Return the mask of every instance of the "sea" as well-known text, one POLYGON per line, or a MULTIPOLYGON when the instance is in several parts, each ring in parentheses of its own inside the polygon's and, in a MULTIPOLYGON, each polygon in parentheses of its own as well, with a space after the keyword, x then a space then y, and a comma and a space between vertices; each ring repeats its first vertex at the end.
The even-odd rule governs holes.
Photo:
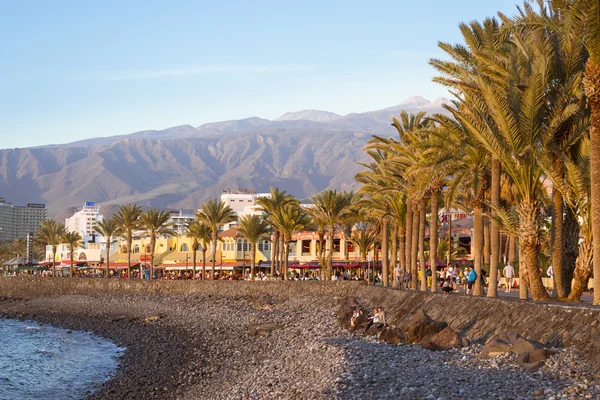
POLYGON ((124 350, 113 343, 88 332, 67 330, 32 322, 7 319, 0 319, 0 400, 81 399, 97 390, 101 384, 109 379, 116 370, 124 350))

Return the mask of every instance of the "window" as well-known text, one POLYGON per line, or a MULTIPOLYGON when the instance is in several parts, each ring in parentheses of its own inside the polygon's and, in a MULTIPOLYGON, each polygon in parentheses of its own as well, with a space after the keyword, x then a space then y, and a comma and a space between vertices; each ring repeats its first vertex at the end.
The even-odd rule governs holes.
POLYGON ((243 248, 243 244, 241 240, 238 240, 237 243, 237 251, 240 252, 241 252, 243 248))
POLYGON ((187 244, 185 243, 183 243, 180 248, 180 251, 183 252, 189 252, 189 248, 187 244))
POLYGON ((133 252, 134 254, 138 254, 140 253, 140 249, 139 245, 136 244, 133 248, 133 252))

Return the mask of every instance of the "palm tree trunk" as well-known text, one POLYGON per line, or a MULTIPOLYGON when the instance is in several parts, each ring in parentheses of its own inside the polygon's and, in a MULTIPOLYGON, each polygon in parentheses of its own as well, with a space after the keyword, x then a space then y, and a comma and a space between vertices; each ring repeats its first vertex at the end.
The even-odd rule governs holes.
POLYGON ((106 256, 106 276, 109 277, 109 265, 110 261, 109 259, 110 255, 109 248, 107 245, 106 256))
POLYGON ((541 275, 538 263, 539 243, 539 209, 536 202, 526 199, 521 202, 518 208, 519 219, 520 223, 519 227, 520 267, 526 271, 530 291, 534 300, 547 300, 549 296, 542 282, 541 275))
POLYGON ((132 279, 131 268, 131 253, 132 239, 133 241, 132 235, 128 235, 127 239, 127 243, 128 261, 128 276, 131 280, 132 279))
POLYGON ((579 255, 577 259, 576 266, 574 273, 574 281, 573 288, 567 299, 568 301, 579 302, 584 291, 587 290, 589 280, 592 274, 593 268, 592 264, 593 260, 592 243, 590 240, 584 239, 579 246, 579 255))
POLYGON ((517 247, 516 238, 514 235, 509 235, 508 239, 509 243, 508 256, 508 262, 511 263, 511 264, 515 262, 516 258, 517 249, 515 248, 517 247))
POLYGON ((211 280, 215 279, 216 262, 217 242, 217 232, 213 233, 212 253, 212 269, 211 280))
MULTIPOLYGON (((452 265, 452 252, 453 248, 452 229, 452 217, 450 213, 448 211, 447 216, 448 230, 447 228, 448 240, 448 248, 447 261, 447 265, 448 267, 452 265)), ((448 210, 450 210, 449 206, 448 210)))
POLYGON ((150 241, 151 247, 151 251, 150 258, 151 256, 150 271, 150 279, 151 281, 154 277, 154 259, 155 249, 156 237, 154 233, 153 233, 150 241))
POLYGON ((256 244, 257 243, 253 242, 251 244, 251 263, 250 274, 251 280, 254 280, 255 278, 255 258, 256 244))
POLYGON ((482 261, 483 220, 483 214, 482 206, 478 204, 473 207, 474 214, 473 227, 473 246, 474 268, 477 277, 473 289, 473 295, 478 296, 482 295, 481 277, 482 261))
POLYGON ((591 194, 593 249, 594 303, 596 305, 600 304, 600 63, 597 59, 589 58, 586 64, 585 76, 583 81, 588 103, 591 109, 590 138, 590 160, 591 182, 591 194))
POLYGON ((194 246, 193 249, 192 259, 193 265, 193 279, 195 279, 197 271, 196 265, 197 255, 197 246, 194 246))
POLYGON ((53 245, 52 248, 53 259, 52 260, 52 267, 51 276, 54 277, 55 277, 56 271, 55 265, 56 255, 57 246, 53 245))
POLYGON ((484 215, 482 219, 483 229, 483 254, 482 269, 489 265, 490 261, 491 249, 490 239, 491 239, 490 235, 490 231, 489 218, 484 215))
POLYGON ((554 188, 553 191, 553 205, 552 224, 553 228, 552 259, 552 264, 554 276, 553 285, 556 289, 555 294, 561 299, 566 297, 565 283, 563 279, 563 201, 563 197, 561 192, 554 188))
POLYGON ((418 290, 418 278, 417 261, 418 249, 419 227, 419 203, 413 205, 412 222, 411 247, 411 267, 412 281, 411 288, 414 290, 418 290))
POLYGON ((392 275, 392 285, 395 287, 397 283, 395 280, 395 272, 394 274, 395 269, 398 264, 397 256, 398 254, 398 228, 396 224, 393 224, 393 228, 391 232, 391 253, 392 255, 388 272, 388 277, 390 272, 392 275))
POLYGON ((70 254, 70 264, 69 277, 72 278, 73 276, 73 260, 74 252, 71 247, 70 254))
POLYGON ((412 243, 412 223, 413 219, 412 202, 409 200, 407 200, 407 210, 405 220, 405 232, 406 230, 405 239, 405 243, 404 272, 412 271, 412 267, 411 263, 412 257, 411 253, 412 243))
POLYGON ((271 236, 271 259, 270 278, 272 278, 275 273, 275 268, 276 248, 277 238, 275 230, 271 236))
POLYGON ((285 256, 284 260, 284 264, 283 269, 284 279, 287 280, 288 278, 288 270, 289 260, 288 262, 289 256, 289 242, 285 241, 284 242, 284 256, 285 256))
POLYGON ((490 253, 490 265, 489 282, 487 294, 488 297, 497 297, 498 275, 498 267, 501 250, 501 241, 499 225, 498 224, 493 217, 495 215, 495 211, 500 205, 500 178, 501 168, 500 161, 494 158, 492 159, 491 196, 491 204, 492 206, 490 224, 490 242, 491 246, 490 253))
POLYGON ((328 244, 329 248, 328 256, 326 280, 331 280, 332 265, 333 253, 333 243, 335 232, 335 228, 332 224, 329 228, 328 244))
POLYGON ((389 243, 389 222, 387 218, 383 218, 383 223, 381 235, 382 245, 382 282, 385 287, 389 286, 389 253, 388 249, 389 243))
POLYGON ((204 280, 206 279, 206 252, 207 250, 205 245, 203 243, 202 258, 202 275, 201 279, 204 280))
POLYGON ((565 207, 565 216, 563 224, 563 253, 562 262, 563 266, 562 271, 563 281, 566 296, 569 296, 572 288, 573 279, 579 253, 580 230, 579 221, 577 216, 571 207, 565 207))
POLYGON ((401 268, 403 272, 406 272, 407 265, 406 262, 406 228, 400 228, 399 231, 399 260, 401 268))
POLYGON ((426 218, 426 213, 427 201, 424 199, 422 199, 419 204, 419 233, 418 238, 419 254, 419 261, 421 273, 421 291, 427 291, 427 281, 425 260, 424 245, 425 232, 426 218))
POLYGON ((435 293, 437 290, 437 256, 438 234, 438 211, 439 195, 439 191, 433 190, 431 196, 431 206, 430 229, 430 253, 429 260, 431 271, 432 276, 431 291, 435 293))

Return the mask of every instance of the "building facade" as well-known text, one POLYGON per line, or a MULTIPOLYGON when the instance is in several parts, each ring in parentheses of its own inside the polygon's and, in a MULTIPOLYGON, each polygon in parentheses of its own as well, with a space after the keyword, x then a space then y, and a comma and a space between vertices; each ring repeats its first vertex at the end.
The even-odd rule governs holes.
POLYGON ((44 204, 30 203, 25 206, 15 206, 5 200, 5 198, 0 198, 0 242, 12 241, 18 239, 25 239, 28 233, 36 231, 40 226, 41 222, 47 218, 47 210, 44 204))
POLYGON ((96 206, 94 202, 86 202, 81 210, 74 213, 74 215, 65 219, 65 228, 68 232, 79 233, 86 242, 94 240, 92 238, 96 236, 94 228, 98 222, 102 221, 103 216, 100 212, 100 208, 96 206))
MULTIPOLYGON (((256 202, 258 198, 265 197, 270 197, 270 193, 257 193, 252 190, 225 190, 221 195, 221 201, 232 208, 239 218, 245 215, 262 215, 263 213, 261 209, 256 202)), ((225 225, 223 228, 225 230, 229 229, 238 224, 235 220, 234 222, 225 225)))

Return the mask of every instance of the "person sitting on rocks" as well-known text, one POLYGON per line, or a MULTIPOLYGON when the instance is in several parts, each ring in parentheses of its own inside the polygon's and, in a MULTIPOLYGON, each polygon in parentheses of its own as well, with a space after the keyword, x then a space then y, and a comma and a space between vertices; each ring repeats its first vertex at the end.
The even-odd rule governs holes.
POLYGON ((350 321, 352 327, 357 327, 362 319, 363 321, 364 319, 364 314, 362 309, 358 307, 355 309, 350 321))
POLYGON ((385 316, 383 309, 384 308, 378 307, 377 306, 374 310, 373 320, 373 324, 377 326, 378 328, 382 327, 386 325, 385 316))
POLYGON ((452 277, 447 277, 443 282, 442 287, 442 291, 446 294, 447 294, 451 293, 454 289, 453 285, 453 281, 452 277))

